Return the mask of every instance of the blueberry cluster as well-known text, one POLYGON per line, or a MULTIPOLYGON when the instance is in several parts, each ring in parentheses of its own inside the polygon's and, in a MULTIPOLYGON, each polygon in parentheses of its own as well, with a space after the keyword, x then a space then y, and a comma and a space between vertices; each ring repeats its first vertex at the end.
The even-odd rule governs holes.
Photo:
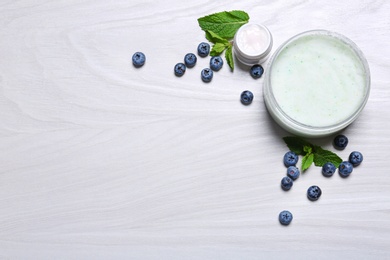
MULTIPOLYGON (((201 73, 201 77, 202 81, 207 83, 211 81, 215 72, 219 71, 223 65, 223 59, 219 56, 212 56, 209 63, 209 67, 202 69, 201 73)), ((197 56, 193 53, 187 53, 184 58, 184 63, 180 62, 175 65, 174 70, 175 75, 179 77, 183 76, 187 68, 191 68, 195 66, 197 61, 197 56)), ((210 44, 203 42, 198 45, 197 52, 200 57, 207 57, 210 52, 210 44)))
MULTIPOLYGON (((300 176, 300 172, 296 165, 299 159, 298 155, 292 151, 288 151, 288 152, 284 154, 283 161, 284 165, 287 167, 287 176, 283 177, 281 181, 281 188, 285 191, 287 191, 291 189, 293 185, 293 182, 300 176)), ((285 210, 279 213, 279 222, 283 225, 289 225, 294 217, 290 211, 285 210)))
MULTIPOLYGON (((286 191, 290 190, 293 185, 293 182, 300 176, 300 172, 296 165, 298 161, 298 155, 291 151, 289 151, 284 155, 283 160, 284 164, 287 168, 287 176, 283 177, 281 181, 281 188, 286 191)), ((353 170, 353 168, 361 164, 363 160, 363 154, 357 151, 350 152, 350 154, 347 161, 344 161, 339 164, 338 170, 341 177, 345 178, 349 176, 353 170)), ((311 201, 315 201, 319 199, 322 194, 322 190, 317 185, 313 185, 308 188, 307 193, 307 198, 311 201)), ((348 144, 348 138, 344 135, 338 135, 334 138, 333 143, 334 147, 339 150, 342 150, 346 148, 348 144)), ((336 171, 336 166, 330 162, 326 162, 322 167, 322 172, 323 176, 327 177, 331 177, 336 171)), ((292 220, 292 216, 291 212, 284 210, 279 215, 279 219, 280 223, 284 225, 288 225, 292 220)))
POLYGON ((286 191, 290 190, 291 189, 293 185, 293 181, 297 179, 300 175, 300 172, 296 165, 299 159, 297 154, 291 151, 289 151, 284 155, 283 160, 284 164, 287 168, 287 176, 283 177, 281 181, 281 188, 286 191))
MULTIPOLYGON (((350 153, 350 154, 347 161, 345 161, 341 162, 338 168, 339 174, 341 177, 345 178, 349 176, 352 172, 354 167, 356 167, 362 163, 363 159, 363 155, 358 151, 354 151, 350 153)), ((339 150, 343 150, 347 147, 348 143, 348 138, 344 135, 338 135, 334 138, 333 143, 334 147, 339 150)), ((327 177, 331 177, 335 172, 336 168, 332 163, 328 162, 328 163, 324 164, 322 168, 322 174, 327 177)))
MULTIPOLYGON (((206 83, 210 82, 213 78, 214 72, 218 71, 222 68, 224 63, 222 58, 219 56, 212 56, 209 63, 209 67, 202 69, 201 73, 201 77, 202 81, 206 83)), ((174 65, 174 74, 178 77, 182 77, 185 73, 188 68, 193 68, 196 64, 197 60, 197 56, 193 53, 187 53, 184 57, 184 62, 180 62, 174 65)), ((133 54, 132 59, 133 64, 136 68, 140 68, 145 64, 146 58, 145 54, 141 52, 137 52, 133 54)), ((244 90, 240 96, 240 100, 243 105, 249 105, 252 103, 254 96, 252 92, 248 90, 244 90)), ((210 45, 205 42, 201 42, 197 48, 197 54, 201 57, 207 57, 210 53, 210 45)), ((255 79, 261 78, 264 72, 263 67, 259 64, 254 64, 250 69, 250 75, 255 79)))

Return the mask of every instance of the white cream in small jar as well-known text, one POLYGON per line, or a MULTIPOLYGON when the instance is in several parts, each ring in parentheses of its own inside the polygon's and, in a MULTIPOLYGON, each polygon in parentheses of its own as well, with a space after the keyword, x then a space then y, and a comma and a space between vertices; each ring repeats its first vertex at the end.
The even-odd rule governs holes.
POLYGON ((269 55, 271 51, 273 42, 271 34, 267 27, 263 25, 255 24, 248 23, 240 27, 236 34, 235 34, 233 46, 235 57, 242 63, 249 66, 262 63, 269 55))

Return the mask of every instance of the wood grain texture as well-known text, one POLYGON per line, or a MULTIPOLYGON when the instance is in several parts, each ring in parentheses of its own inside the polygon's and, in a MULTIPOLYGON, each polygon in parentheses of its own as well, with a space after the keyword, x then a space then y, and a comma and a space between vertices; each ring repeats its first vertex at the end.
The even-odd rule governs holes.
MULTIPOLYGON (((74 1, 19 1, 0 2, 0 259, 272 259, 288 258, 345 259, 390 259, 390 178, 388 165, 390 138, 390 51, 388 47, 390 23, 390 4, 386 1, 233 1, 74 1), (262 79, 253 80, 245 69, 237 66, 233 73, 225 65, 208 85, 200 80, 200 70, 208 65, 208 58, 199 58, 196 67, 188 70, 182 78, 174 77, 173 66, 189 52, 195 52, 198 43, 205 40, 196 18, 215 12, 234 9, 247 10, 252 22, 265 24, 273 34, 275 47, 294 35, 310 29, 325 29, 342 33, 354 41, 365 54, 371 68, 372 90, 366 108, 358 119, 343 132, 351 139, 347 150, 338 153, 345 159, 352 150, 360 150, 366 159, 346 180, 336 175, 328 179, 321 176, 319 168, 311 167, 295 184, 291 191, 283 193, 278 184, 286 172, 281 160, 286 148, 281 138, 287 134, 274 123, 266 111, 262 97, 262 79), (305 198, 306 188, 313 184, 319 185, 323 191, 323 197, 314 204, 305 198), (294 213, 293 224, 285 228, 278 223, 277 216, 284 208, 294 213), (138 70, 131 65, 131 55, 142 50, 147 57, 146 65, 138 70), (247 107, 240 104, 239 95, 246 88, 255 94, 254 103, 247 107)), ((316 141, 330 150, 330 137, 316 141)))

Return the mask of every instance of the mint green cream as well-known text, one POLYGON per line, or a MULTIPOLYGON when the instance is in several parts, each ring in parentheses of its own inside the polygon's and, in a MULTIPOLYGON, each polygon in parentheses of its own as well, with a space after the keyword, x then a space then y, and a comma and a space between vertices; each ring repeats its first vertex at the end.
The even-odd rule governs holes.
POLYGON ((286 116, 301 124, 313 127, 325 127, 339 124, 353 116, 366 101, 367 87, 367 80, 366 69, 360 58, 351 46, 337 38, 327 35, 308 34, 298 38, 286 44, 274 59, 271 67, 269 82, 274 97, 277 104, 286 116))

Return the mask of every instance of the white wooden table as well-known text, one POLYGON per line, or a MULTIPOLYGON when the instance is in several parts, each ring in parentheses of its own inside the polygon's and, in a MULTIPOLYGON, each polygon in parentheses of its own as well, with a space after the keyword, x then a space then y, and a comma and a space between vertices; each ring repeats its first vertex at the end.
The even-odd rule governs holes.
MULTIPOLYGON (((74 1, 17 1, 3 0, 0 4, 0 259, 266 259, 297 258, 334 259, 390 259, 390 47, 390 3, 385 1, 143 1, 74 1), (290 37, 306 30, 325 29, 341 33, 354 41, 365 54, 371 68, 372 86, 370 98, 361 116, 344 132, 349 138, 349 147, 338 154, 345 159, 352 150, 362 151, 365 161, 345 180, 336 174, 330 178, 322 177, 319 167, 312 167, 296 181, 292 190, 285 192, 280 189, 280 180, 286 173, 281 159, 287 149, 281 137, 289 135, 275 124, 266 111, 262 97, 263 79, 253 80, 245 69, 238 67, 232 73, 226 64, 208 85, 200 80, 200 70, 208 65, 208 58, 199 58, 197 65, 180 78, 174 76, 173 67, 189 52, 196 52, 197 45, 206 38, 197 23, 197 18, 216 12, 235 9, 248 11, 251 22, 265 24, 273 34, 275 48, 290 37), (306 190, 312 183, 322 187, 323 194, 319 201, 312 203, 306 197, 306 190), (148 58, 144 67, 137 69, 131 65, 131 55, 142 50, 148 58), (278 221, 279 211, 289 209, 295 215, 292 224, 284 228, 278 221), (247 89, 256 95, 251 106, 243 106, 239 101, 240 92, 247 89)), ((333 151, 330 137, 313 141, 333 151)))

